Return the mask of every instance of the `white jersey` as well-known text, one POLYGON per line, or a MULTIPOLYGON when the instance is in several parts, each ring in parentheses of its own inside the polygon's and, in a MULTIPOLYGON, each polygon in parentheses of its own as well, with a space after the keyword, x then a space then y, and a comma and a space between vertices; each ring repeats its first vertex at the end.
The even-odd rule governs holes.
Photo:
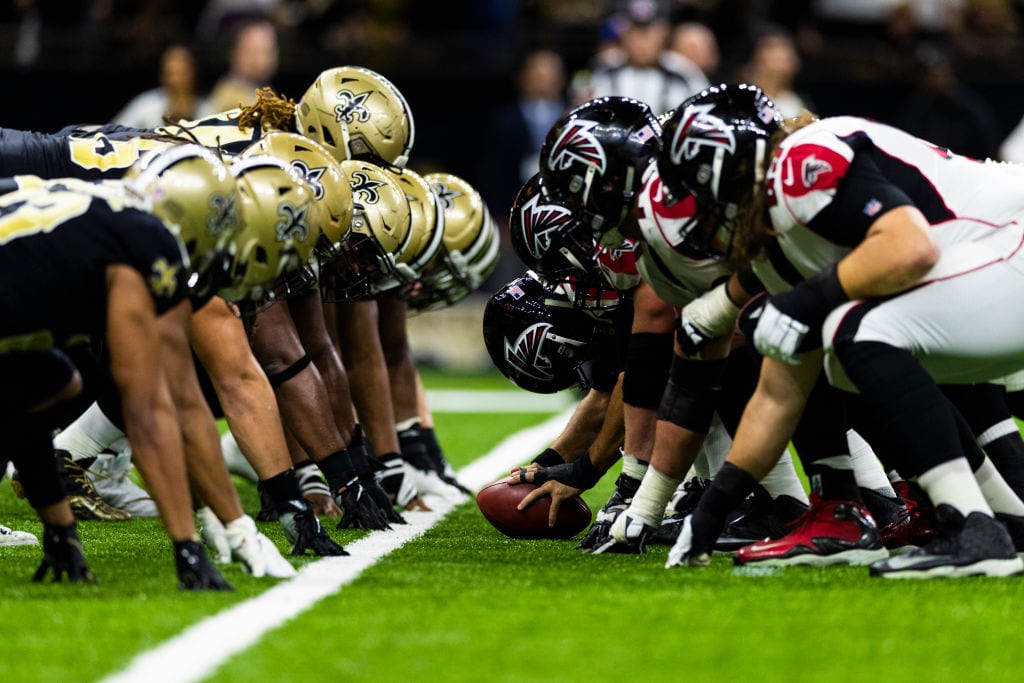
POLYGON ((1020 245, 1021 227, 1013 221, 1024 216, 1024 166, 978 161, 955 154, 892 127, 856 117, 835 117, 816 122, 786 138, 774 155, 767 176, 770 219, 778 237, 779 251, 770 252, 766 263, 755 264, 755 270, 772 293, 816 273, 842 258, 863 240, 871 224, 886 211, 906 204, 918 207, 931 225, 933 236, 942 251, 955 244, 975 243, 972 249, 957 249, 956 259, 943 258, 924 281, 951 276, 1013 253, 1020 245))
POLYGON ((682 236, 694 219, 696 206, 691 196, 667 207, 662 183, 655 164, 651 164, 644 175, 644 184, 637 198, 638 224, 642 235, 643 249, 637 265, 641 278, 650 285, 660 299, 677 307, 683 307, 731 274, 732 269, 721 260, 694 255, 684 247, 682 236))

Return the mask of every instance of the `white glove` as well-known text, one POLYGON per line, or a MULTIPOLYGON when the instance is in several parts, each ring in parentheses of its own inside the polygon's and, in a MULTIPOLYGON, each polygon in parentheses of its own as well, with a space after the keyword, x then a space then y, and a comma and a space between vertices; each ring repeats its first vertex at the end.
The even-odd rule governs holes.
POLYGON ((230 549, 231 557, 242 565, 243 569, 255 577, 270 576, 276 578, 288 578, 296 575, 296 570, 281 556, 279 551, 267 537, 258 531, 252 518, 247 514, 225 525, 225 533, 230 549))
POLYGON ((730 299, 727 292, 727 283, 722 283, 692 301, 681 309, 679 326, 693 350, 684 348, 688 356, 695 357, 703 346, 709 342, 729 334, 733 331, 740 309, 730 299))
POLYGON ((231 561, 231 550, 225 532, 224 526, 209 507, 203 507, 196 511, 196 515, 199 521, 199 527, 200 535, 212 557, 214 561, 220 564, 225 564, 231 561))
POLYGON ((767 357, 792 365, 798 364, 797 351, 810 329, 808 325, 781 312, 769 301, 764 307, 754 333, 754 343, 759 353, 767 357))
POLYGON ((411 475, 412 468, 399 456, 383 462, 385 469, 375 473, 382 488, 390 495, 395 495, 394 503, 402 509, 415 498, 419 495, 411 475))
POLYGON ((697 567, 707 567, 710 563, 709 554, 703 553, 693 557, 691 552, 693 541, 692 516, 687 516, 684 520, 679 536, 669 552, 665 568, 671 568, 684 566, 697 567))

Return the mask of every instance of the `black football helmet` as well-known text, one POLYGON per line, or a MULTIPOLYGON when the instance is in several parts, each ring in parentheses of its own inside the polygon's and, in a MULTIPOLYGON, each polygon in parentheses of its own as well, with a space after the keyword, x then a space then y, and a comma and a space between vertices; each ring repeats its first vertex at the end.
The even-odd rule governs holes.
POLYGON ((717 229, 727 224, 764 180, 769 139, 779 128, 783 118, 774 104, 759 87, 747 84, 723 84, 708 88, 683 102, 664 124, 663 145, 657 156, 658 172, 668 192, 679 200, 689 194, 695 197, 701 210, 713 214, 712 219, 694 222, 701 227, 688 237, 695 247, 705 248, 717 229))
POLYGON ((489 299, 483 315, 483 332, 485 345, 492 360, 501 373, 517 386, 531 392, 546 394, 558 392, 576 384, 587 385, 583 365, 593 357, 593 340, 596 334, 611 334, 610 325, 600 321, 572 305, 559 289, 548 284, 528 270, 524 275, 510 282, 489 299))
POLYGON ((661 147, 661 126, 649 106, 641 101, 624 97, 601 97, 589 101, 574 109, 551 128, 540 153, 540 173, 544 181, 543 191, 547 197, 567 202, 584 224, 596 233, 602 234, 618 227, 627 215, 635 194, 640 189, 642 173, 661 147))
POLYGON ((510 215, 509 226, 511 243, 518 256, 530 269, 543 277, 547 283, 559 283, 574 305, 586 309, 609 308, 617 302, 618 297, 608 294, 615 290, 604 275, 598 262, 598 253, 601 248, 593 233, 577 219, 567 203, 557 198, 545 198, 543 191, 543 180, 539 173, 525 183, 516 195, 510 215))

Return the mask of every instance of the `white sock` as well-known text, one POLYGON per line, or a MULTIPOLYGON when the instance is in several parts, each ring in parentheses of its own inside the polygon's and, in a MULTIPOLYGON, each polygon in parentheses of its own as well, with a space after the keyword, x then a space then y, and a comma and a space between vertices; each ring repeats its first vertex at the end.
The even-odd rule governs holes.
POLYGON ((986 457, 982 465, 974 472, 975 478, 986 500, 991 507, 993 512, 1010 514, 1017 516, 1024 516, 1024 504, 1009 486, 988 457, 986 457))
POLYGON ((965 458, 960 457, 932 468, 921 474, 916 480, 936 506, 943 504, 949 504, 966 516, 975 511, 981 512, 989 516, 993 514, 965 458))
POLYGON ((637 480, 642 480, 648 468, 649 464, 645 462, 640 461, 634 456, 623 453, 622 458, 622 473, 631 478, 637 480))
POLYGON ((792 458, 787 449, 776 464, 760 482, 773 499, 781 495, 787 495, 806 504, 809 503, 806 492, 794 468, 792 458))
POLYGON ((241 477, 254 484, 258 482, 258 475, 252 467, 245 456, 241 451, 235 438, 229 430, 221 438, 221 448, 223 456, 229 472, 241 477))
POLYGON ((55 437, 54 444, 56 448, 68 451, 71 455, 72 459, 76 461, 96 456, 120 438, 124 437, 124 433, 111 422, 94 401, 85 412, 70 425, 55 437))
POLYGON ((847 438, 852 466, 857 483, 862 488, 869 489, 890 498, 898 497, 891 483, 875 453, 869 444, 855 430, 848 430, 847 438))
POLYGON ((640 518, 650 526, 658 527, 661 523, 666 506, 680 483, 680 480, 664 475, 651 466, 647 470, 635 495, 627 511, 631 516, 640 518))
POLYGON ((890 482, 893 484, 905 481, 899 474, 896 470, 889 470, 886 475, 890 482))
POLYGON ((703 466, 697 466, 698 475, 703 478, 712 479, 724 463, 732 444, 732 440, 716 413, 708 433, 704 440, 697 462, 703 461, 703 466))

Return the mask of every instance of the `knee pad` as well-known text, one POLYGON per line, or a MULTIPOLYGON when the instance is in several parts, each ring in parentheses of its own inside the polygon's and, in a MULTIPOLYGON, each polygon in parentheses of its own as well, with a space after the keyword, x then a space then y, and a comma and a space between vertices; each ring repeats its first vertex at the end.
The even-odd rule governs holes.
POLYGON ((671 331, 666 333, 635 333, 631 335, 628 346, 625 373, 623 381, 623 402, 634 407, 656 409, 659 405, 664 393, 672 362, 672 349, 673 339, 671 331))
POLYGON ((721 379, 726 363, 725 359, 710 361, 697 361, 675 357, 672 363, 669 380, 664 392, 658 411, 658 419, 672 423, 680 427, 704 434, 709 430, 715 409, 715 404, 721 389, 721 379))

